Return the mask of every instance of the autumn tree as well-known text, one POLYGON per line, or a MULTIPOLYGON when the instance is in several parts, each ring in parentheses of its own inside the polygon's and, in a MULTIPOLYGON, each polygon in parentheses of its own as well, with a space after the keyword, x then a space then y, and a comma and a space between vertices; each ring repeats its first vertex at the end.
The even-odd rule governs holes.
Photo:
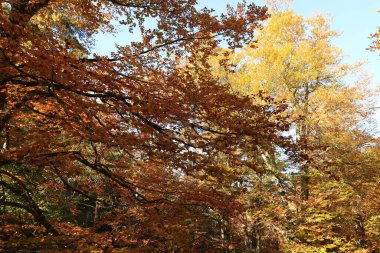
POLYGON ((5 250, 31 250, 67 248, 85 250, 97 249, 110 250, 117 248, 131 249, 135 252, 169 251, 216 252, 241 247, 239 215, 246 207, 241 198, 245 191, 244 178, 259 171, 258 154, 251 147, 270 148, 272 143, 285 147, 289 147, 289 140, 280 134, 289 128, 282 104, 264 96, 259 99, 232 94, 228 84, 222 83, 212 75, 208 60, 221 42, 226 42, 231 50, 252 39, 255 31, 267 16, 266 9, 254 5, 239 4, 236 9, 229 7, 226 14, 216 16, 207 8, 198 10, 196 1, 138 1, 104 0, 95 1, 11 0, 1 1, 0 36, 0 139, 3 147, 0 152, 1 196, 0 200, 2 220, 1 239, 5 250), (111 57, 92 55, 90 51, 94 36, 100 32, 113 32, 115 21, 135 32, 141 33, 141 39, 118 47, 111 57), (250 159, 243 158, 241 150, 251 150, 250 159), (215 217, 225 217, 226 224, 220 224, 215 217), (147 20, 154 22, 154 28, 146 25, 147 20), (34 240, 29 237, 47 237, 43 240, 34 240), (265 99, 265 105, 256 102, 265 99))
MULTIPOLYGON (((370 38, 373 40, 372 43, 369 48, 371 50, 377 50, 377 52, 380 48, 380 28, 377 29, 379 30, 375 33, 370 35, 370 38)), ((380 10, 378 11, 379 13, 380 11, 380 10)))
MULTIPOLYGON (((297 144, 298 151, 295 162, 288 160, 283 151, 274 144, 272 149, 261 150, 264 177, 258 178, 253 177, 253 185, 265 185, 262 192, 253 187, 251 198, 266 196, 260 205, 251 203, 251 210, 247 215, 262 225, 251 224, 252 233, 251 238, 261 241, 261 250, 273 248, 273 244, 265 245, 265 240, 276 240, 282 244, 282 250, 288 249, 292 252, 323 252, 328 249, 337 252, 345 252, 365 248, 370 251, 378 246, 378 239, 365 237, 367 224, 376 219, 377 201, 365 198, 369 195, 373 196, 377 190, 367 186, 372 185, 377 180, 379 173, 373 166, 377 159, 369 153, 377 145, 371 127, 371 118, 375 109, 374 100, 376 93, 369 88, 370 80, 360 71, 361 63, 353 66, 342 63, 343 57, 342 51, 333 46, 331 40, 339 34, 330 29, 328 20, 320 14, 308 19, 299 15, 276 0, 271 16, 256 37, 257 41, 235 54, 230 54, 228 67, 218 65, 220 58, 216 57, 210 62, 214 67, 214 75, 221 80, 231 84, 233 91, 241 95, 270 94, 277 101, 285 102, 288 106, 287 113, 291 115, 292 126, 289 132, 297 144)), ((231 53, 223 49, 220 56, 231 53)))

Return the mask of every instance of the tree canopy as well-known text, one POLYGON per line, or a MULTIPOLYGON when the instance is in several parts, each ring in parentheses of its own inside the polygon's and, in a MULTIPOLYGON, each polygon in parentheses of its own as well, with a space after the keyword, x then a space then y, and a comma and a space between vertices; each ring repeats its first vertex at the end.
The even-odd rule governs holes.
POLYGON ((225 14, 216 15, 210 8, 199 8, 196 0, 91 0, 3 0, 0 6, 0 248, 6 252, 55 251, 104 252, 378 252, 380 245, 379 189, 380 171, 379 141, 369 129, 375 108, 373 101, 376 93, 368 87, 370 80, 361 74, 360 65, 351 66, 342 63, 343 53, 331 44, 331 39, 338 34, 330 29, 328 20, 321 15, 307 19, 280 5, 271 10, 244 2, 234 7, 228 6, 225 14), (127 27, 131 39, 108 56, 94 54, 95 37, 99 32, 113 34, 122 26, 127 27))

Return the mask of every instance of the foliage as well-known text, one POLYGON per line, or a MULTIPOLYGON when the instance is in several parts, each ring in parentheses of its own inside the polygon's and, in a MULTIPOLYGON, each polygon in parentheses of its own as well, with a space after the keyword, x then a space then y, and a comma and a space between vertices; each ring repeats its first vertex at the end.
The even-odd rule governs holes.
MULTIPOLYGON (((375 33, 373 34, 371 34, 370 38, 373 39, 372 44, 371 44, 369 49, 374 51, 377 50, 377 52, 380 48, 380 28, 377 29, 379 30, 375 33)), ((380 11, 380 10, 378 11, 379 13, 380 11)))
MULTIPOLYGON (((342 51, 331 45, 331 40, 339 34, 329 29, 329 20, 320 15, 307 19, 295 13, 290 8, 280 8, 280 4, 276 2, 276 8, 272 9, 271 17, 257 36, 256 42, 244 48, 238 53, 230 54, 228 68, 219 65, 218 60, 226 52, 222 48, 220 55, 209 62, 213 65, 213 74, 221 80, 231 84, 233 91, 241 95, 270 94, 276 100, 288 104, 287 112, 293 120, 289 133, 297 143, 298 154, 295 164, 279 159, 284 151, 276 149, 273 153, 264 154, 271 163, 266 165, 266 170, 274 170, 282 176, 283 200, 282 206, 271 199, 271 204, 287 207, 287 211, 276 211, 276 215, 287 219, 275 225, 282 232, 282 247, 292 252, 353 252, 357 250, 366 250, 370 252, 379 247, 379 239, 367 237, 366 224, 377 217, 378 210, 376 198, 366 198, 378 194, 378 187, 373 187, 379 175, 379 171, 373 166, 379 161, 372 155, 373 150, 378 148, 377 139, 373 137, 371 117, 375 110, 376 91, 369 88, 370 80, 361 70, 361 63, 353 66, 342 63, 342 51)), ((257 216, 255 212, 249 215, 257 216)))
POLYGON ((380 142, 369 130, 375 92, 368 88, 369 79, 361 73, 360 64, 353 66, 342 63, 342 52, 331 45, 331 40, 338 34, 330 29, 328 20, 319 14, 308 20, 296 14, 279 1, 272 1, 271 18, 267 9, 243 2, 235 8, 228 6, 226 14, 216 16, 210 8, 198 9, 197 1, 119 0, 10 0, 1 2, 0 32, 0 249, 6 252, 54 251, 115 252, 377 252, 380 247, 379 184, 380 142), (124 25, 131 34, 138 33, 141 39, 117 46, 117 51, 108 56, 91 54, 95 35, 101 32, 112 34, 124 25))
POLYGON ((232 49, 251 38, 260 21, 267 17, 266 9, 253 5, 239 4, 237 9, 229 8, 228 13, 217 17, 208 9, 197 10, 195 1, 120 1, 116 0, 88 1, 16 0, 1 2, 1 57, 1 107, 0 130, 3 146, 0 156, 2 197, 1 202, 4 229, 2 233, 3 247, 6 251, 70 249, 90 250, 95 249, 109 250, 119 248, 148 252, 155 251, 206 251, 213 252, 240 246, 241 242, 233 227, 238 225, 239 212, 246 208, 239 199, 245 189, 241 182, 245 176, 257 170, 255 150, 252 159, 242 160, 240 151, 259 146, 265 150, 269 141, 288 147, 289 141, 280 134, 289 127, 286 118, 279 114, 284 106, 267 98, 268 103, 264 107, 248 97, 239 97, 230 93, 227 85, 221 84, 211 75, 207 60, 219 43, 225 41, 232 49), (131 32, 140 32, 142 39, 122 46, 109 58, 89 54, 94 34, 102 31, 113 32, 115 20, 128 27, 131 32), (147 19, 154 19, 156 28, 147 28, 147 19), (27 232, 37 225, 42 225, 33 232, 27 232))

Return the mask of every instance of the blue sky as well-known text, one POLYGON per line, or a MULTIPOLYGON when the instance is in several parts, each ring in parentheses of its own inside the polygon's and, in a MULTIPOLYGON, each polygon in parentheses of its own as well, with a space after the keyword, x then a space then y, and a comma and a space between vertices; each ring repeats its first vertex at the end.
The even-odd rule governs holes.
POLYGON ((376 31, 378 26, 380 26, 380 13, 375 11, 380 10, 380 1, 376 0, 307 0, 295 0, 292 7, 298 12, 306 16, 312 15, 316 11, 333 15, 332 28, 342 33, 342 35, 334 41, 335 45, 343 49, 345 53, 349 55, 350 61, 354 62, 357 61, 364 60, 368 61, 368 69, 374 76, 374 81, 378 84, 380 84, 380 53, 370 52, 366 49, 371 42, 368 36, 376 31))

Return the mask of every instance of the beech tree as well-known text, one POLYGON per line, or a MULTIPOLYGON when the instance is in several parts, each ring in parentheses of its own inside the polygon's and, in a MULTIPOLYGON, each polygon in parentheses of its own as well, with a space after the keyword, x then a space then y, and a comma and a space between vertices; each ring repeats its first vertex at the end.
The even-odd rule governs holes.
POLYGON ((289 123, 283 113, 285 106, 267 97, 265 106, 248 96, 243 97, 232 94, 228 84, 222 83, 212 76, 208 60, 220 43, 225 41, 231 50, 251 40, 261 21, 268 17, 266 8, 240 3, 236 9, 229 7, 226 14, 216 16, 207 8, 198 10, 196 1, 143 1, 101 0, 95 1, 9 0, 1 1, 0 30, 0 139, 2 146, 0 153, 1 215, 1 247, 5 250, 77 249, 82 250, 109 250, 120 248, 133 251, 216 252, 241 248, 239 215, 246 207, 240 196, 245 192, 244 179, 248 174, 259 173, 256 153, 252 151, 250 159, 243 159, 241 151, 252 147, 269 148, 273 142, 284 147, 290 147, 290 141, 280 134, 288 129, 289 123), (141 33, 141 39, 119 47, 110 57, 90 54, 95 36, 99 32, 114 32, 116 22, 128 27, 131 33, 141 33), (154 28, 147 26, 147 20, 154 22, 154 28))
POLYGON ((368 196, 374 196, 378 190, 371 187, 376 181, 380 172, 372 166, 379 161, 371 154, 378 144, 372 129, 371 117, 375 111, 376 91, 369 88, 370 80, 361 70, 361 64, 353 65, 344 64, 341 50, 333 46, 331 40, 338 34, 330 29, 328 20, 320 15, 307 19, 297 14, 289 8, 283 8, 282 3, 275 1, 275 6, 263 29, 258 32, 257 41, 246 47, 238 53, 230 54, 228 68, 222 67, 218 62, 227 50, 222 49, 218 56, 209 61, 214 67, 214 75, 221 80, 231 84, 232 90, 238 94, 245 95, 266 93, 274 97, 275 101, 281 101, 288 104, 287 111, 293 122, 289 133, 296 142, 298 151, 295 161, 288 161, 282 150, 277 148, 275 142, 272 149, 262 150, 264 178, 255 178, 252 185, 265 185, 262 191, 253 190, 250 196, 265 196, 266 206, 250 203, 251 208, 246 214, 261 225, 251 225, 253 235, 262 245, 256 247, 256 252, 264 252, 274 247, 273 240, 279 244, 279 251, 300 252, 353 252, 364 249, 368 252, 373 252, 378 246, 379 240, 366 235, 367 229, 376 227, 374 220, 378 220, 377 209, 378 201, 368 196), (270 192, 273 196, 266 196, 264 192, 270 192))
MULTIPOLYGON (((373 41, 372 44, 371 44, 369 49, 372 50, 377 50, 377 52, 380 48, 380 28, 377 29, 379 30, 375 33, 370 35, 370 37, 373 41)), ((379 13, 380 11, 380 10, 378 11, 379 13)))

